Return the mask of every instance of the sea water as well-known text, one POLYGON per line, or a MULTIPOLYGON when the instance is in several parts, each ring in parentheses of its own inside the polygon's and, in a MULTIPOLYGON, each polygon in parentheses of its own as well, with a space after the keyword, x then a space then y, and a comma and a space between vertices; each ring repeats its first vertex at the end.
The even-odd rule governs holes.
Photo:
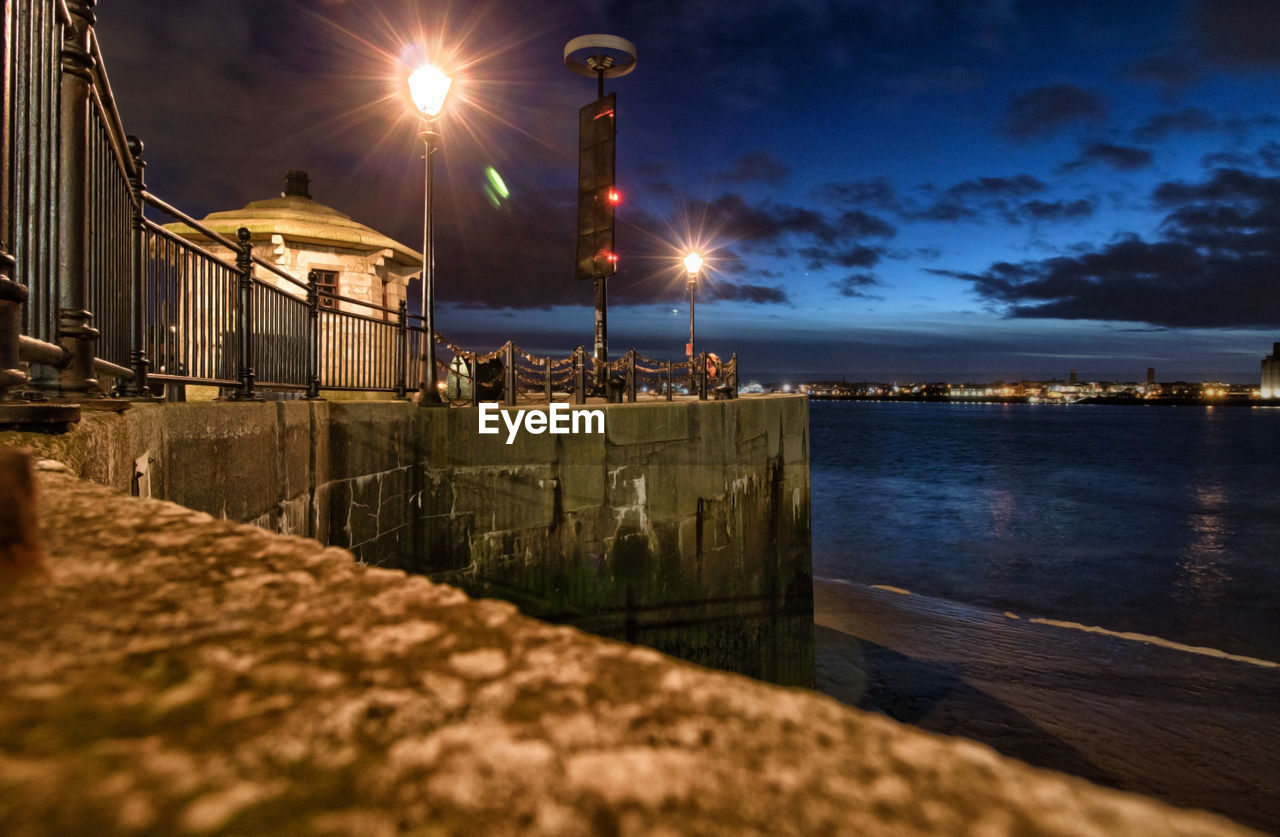
POLYGON ((1280 409, 1261 407, 1120 406, 869 402, 815 402, 811 404, 811 472, 814 575, 898 587, 917 593, 1034 617, 1066 620, 1280 661, 1280 409))

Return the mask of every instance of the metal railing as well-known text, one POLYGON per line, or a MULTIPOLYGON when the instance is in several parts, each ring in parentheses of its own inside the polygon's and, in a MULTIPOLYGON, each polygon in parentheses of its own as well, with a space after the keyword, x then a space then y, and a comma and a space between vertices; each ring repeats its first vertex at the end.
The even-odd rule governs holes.
POLYGON ((0 70, 4 72, 3 99, 4 113, 0 125, 0 267, 0 396, 9 388, 28 383, 27 374, 19 368, 20 335, 28 337, 28 352, 39 342, 52 347, 57 334, 57 270, 59 154, 59 110, 64 29, 72 23, 65 3, 46 0, 11 0, 2 23, 4 54, 0 70))
MULTIPOLYGON (((259 390, 293 391, 312 398, 329 389, 386 392, 403 398, 416 388, 424 337, 421 317, 412 322, 403 301, 394 309, 320 289, 313 274, 304 282, 254 255, 250 231, 242 227, 233 241, 146 191, 141 141, 125 134, 93 27, 93 0, 11 0, 4 4, 4 105, 0 218, 0 401, 52 398, 83 400, 106 395, 95 374, 115 380, 114 395, 144 398, 160 385, 212 385, 232 399, 257 399, 259 390), (198 240, 172 232, 148 215, 149 210, 186 225, 198 240)), ((730 398, 737 390, 737 356, 724 365, 706 353, 678 364, 653 360, 634 351, 603 365, 580 347, 564 358, 532 356, 511 341, 487 354, 468 350, 435 334, 437 362, 450 402, 571 398, 581 404, 592 393, 634 402, 640 392, 670 399, 676 390, 730 398)))

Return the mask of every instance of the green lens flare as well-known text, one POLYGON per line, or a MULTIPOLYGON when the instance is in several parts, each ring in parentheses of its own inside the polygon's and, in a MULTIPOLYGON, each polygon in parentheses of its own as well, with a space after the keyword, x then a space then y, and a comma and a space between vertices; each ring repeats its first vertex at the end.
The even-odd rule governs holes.
POLYGON ((509 190, 501 176, 492 166, 486 168, 486 173, 489 183, 493 190, 500 198, 505 199, 509 197, 509 190))

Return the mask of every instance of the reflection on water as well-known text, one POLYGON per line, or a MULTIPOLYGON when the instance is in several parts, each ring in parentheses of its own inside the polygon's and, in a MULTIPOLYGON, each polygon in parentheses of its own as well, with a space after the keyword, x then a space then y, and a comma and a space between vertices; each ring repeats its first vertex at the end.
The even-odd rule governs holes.
POLYGON ((1202 484, 1194 487, 1193 494, 1198 511, 1188 516, 1189 541, 1179 555, 1179 568, 1181 572, 1176 582, 1179 601, 1189 604, 1219 602, 1231 578, 1231 558, 1226 553, 1228 531, 1225 513, 1228 507, 1227 492, 1223 484, 1202 484))
POLYGON ((795 573, 785 587, 759 595, 725 596, 689 596, 697 590, 647 597, 642 588, 622 580, 607 581, 617 600, 614 608, 597 604, 586 606, 565 590, 551 585, 510 587, 464 572, 436 574, 434 580, 458 586, 471 596, 500 598, 517 603, 525 614, 606 637, 648 646, 678 658, 781 685, 812 688, 814 684, 814 626, 812 577, 806 573, 795 573))
POLYGON ((827 403, 811 404, 814 574, 869 584, 887 584, 933 596, 1017 612, 1134 631, 1280 660, 1280 563, 1274 559, 1280 539, 1280 493, 1273 488, 1280 469, 1280 410, 1155 407, 827 403))
POLYGON ((1014 528, 1016 508, 1016 500, 1012 492, 1005 490, 997 489, 990 492, 990 522, 992 537, 999 539, 1008 539, 1014 537, 1014 528))

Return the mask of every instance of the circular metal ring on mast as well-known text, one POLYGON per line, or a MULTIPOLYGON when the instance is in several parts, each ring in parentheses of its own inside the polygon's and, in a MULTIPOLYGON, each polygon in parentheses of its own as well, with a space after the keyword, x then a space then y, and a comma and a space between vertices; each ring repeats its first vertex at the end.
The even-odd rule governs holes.
POLYGON ((616 78, 627 74, 634 70, 636 63, 636 48, 631 42, 620 37, 604 34, 593 34, 576 37, 567 43, 564 52, 564 62, 567 68, 577 74, 596 79, 601 71, 604 78, 616 78), (575 60, 572 55, 589 49, 593 52, 585 61, 575 60))

